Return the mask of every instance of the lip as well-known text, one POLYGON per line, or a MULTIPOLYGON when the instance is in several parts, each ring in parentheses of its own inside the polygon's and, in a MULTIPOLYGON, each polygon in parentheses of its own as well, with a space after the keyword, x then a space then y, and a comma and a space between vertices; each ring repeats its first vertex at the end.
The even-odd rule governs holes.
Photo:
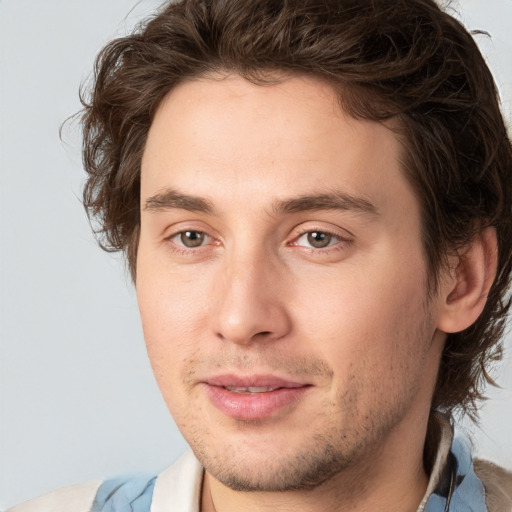
POLYGON ((203 383, 208 397, 214 406, 227 416, 237 419, 246 420, 260 420, 271 417, 290 409, 301 399, 311 386, 311 384, 292 381, 271 375, 238 376, 232 375, 223 375, 206 379, 203 383), (268 391, 249 393, 240 391, 247 388, 268 388, 268 391))

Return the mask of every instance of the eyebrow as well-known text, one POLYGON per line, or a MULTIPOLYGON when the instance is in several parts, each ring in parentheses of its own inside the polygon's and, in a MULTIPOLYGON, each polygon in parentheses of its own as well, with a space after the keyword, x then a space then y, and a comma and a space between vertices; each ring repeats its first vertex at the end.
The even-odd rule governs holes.
POLYGON ((181 209, 200 213, 213 214, 215 210, 211 201, 207 199, 195 196, 184 194, 172 189, 168 189, 151 197, 150 197, 145 201, 144 210, 157 212, 172 209, 181 209))
POLYGON ((355 212, 370 215, 380 215, 379 211, 375 205, 365 198, 356 196, 340 191, 333 191, 335 192, 300 196, 300 197, 276 201, 273 206, 274 213, 295 213, 303 211, 328 210, 355 211, 355 212))
MULTIPOLYGON (((339 191, 335 192, 306 195, 293 198, 275 201, 271 209, 274 214, 290 214, 304 211, 329 210, 354 211, 358 213, 375 216, 381 214, 376 206, 367 199, 339 191)), ((185 194, 173 189, 168 189, 150 197, 145 201, 144 210, 158 212, 173 209, 181 209, 194 212, 215 215, 215 209, 212 202, 206 198, 185 194)))

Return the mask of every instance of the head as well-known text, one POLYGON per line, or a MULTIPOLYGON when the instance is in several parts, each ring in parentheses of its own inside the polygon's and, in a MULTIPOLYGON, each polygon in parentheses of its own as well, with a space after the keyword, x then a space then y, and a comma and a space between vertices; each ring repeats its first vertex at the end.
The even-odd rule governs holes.
MULTIPOLYGON (((109 43, 98 56, 93 87, 84 101, 84 163, 89 176, 83 199, 90 215, 96 218, 103 248, 125 251, 134 282, 138 285, 137 262, 141 240, 141 213, 148 204, 146 195, 141 205, 141 177, 146 150, 163 148, 151 139, 151 130, 168 122, 166 115, 192 115, 181 111, 175 100, 198 101, 225 84, 232 96, 210 96, 218 102, 259 90, 289 91, 279 100, 309 98, 313 106, 317 99, 311 88, 315 83, 324 106, 334 97, 341 117, 357 126, 372 127, 378 140, 384 129, 397 145, 393 154, 417 208, 417 233, 422 257, 415 284, 422 292, 423 300, 414 300, 414 307, 428 312, 412 338, 419 338, 432 327, 430 305, 444 285, 443 276, 456 274, 474 240, 491 232, 497 239, 496 272, 482 312, 472 324, 460 330, 447 328, 430 398, 431 407, 474 413, 488 375, 489 365, 500 356, 500 342, 509 305, 507 293, 512 265, 512 151, 500 111, 494 81, 471 35, 454 19, 442 11, 433 0, 332 1, 302 0, 297 2, 205 0, 188 0, 168 5, 131 35, 109 43), (247 91, 238 79, 245 80, 247 91)), ((322 357, 308 361, 297 357, 293 370, 328 376, 322 357)), ((229 355, 243 369, 244 357, 234 352, 229 355)), ((277 110, 280 103, 272 92, 269 100, 277 110)), ((272 364, 285 364, 277 352, 272 364)), ((201 354, 190 354, 190 359, 201 359, 201 354)), ((406 308, 403 315, 414 313, 406 308)))

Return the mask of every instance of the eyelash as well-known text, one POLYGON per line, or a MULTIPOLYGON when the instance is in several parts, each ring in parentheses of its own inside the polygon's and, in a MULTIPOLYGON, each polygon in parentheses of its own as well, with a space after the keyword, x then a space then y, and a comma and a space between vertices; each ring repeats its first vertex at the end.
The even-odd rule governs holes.
POLYGON ((305 250, 316 253, 316 252, 329 253, 332 251, 336 251, 346 249, 347 245, 351 244, 351 240, 347 238, 342 236, 338 233, 322 228, 311 228, 309 227, 298 234, 291 243, 292 246, 300 247, 305 250), (334 243, 320 248, 309 246, 298 245, 297 241, 309 233, 321 233, 337 240, 334 243))
MULTIPOLYGON (((334 251, 343 250, 351 243, 351 240, 339 234, 329 230, 317 228, 308 228, 300 232, 288 245, 294 247, 298 247, 309 252, 315 253, 320 252, 324 254, 334 251), (319 233, 335 239, 335 242, 324 247, 318 247, 299 245, 298 242, 302 237, 312 233, 319 233)), ((165 240, 171 242, 173 250, 181 254, 187 254, 195 252, 206 246, 211 244, 211 242, 192 247, 188 247, 177 242, 175 239, 188 232, 198 234, 204 236, 206 240, 214 240, 214 245, 218 245, 213 237, 204 231, 191 229, 186 229, 174 233, 167 237, 165 240)))
POLYGON ((181 254, 187 254, 191 252, 195 252, 199 249, 204 248, 206 244, 202 244, 195 247, 188 247, 185 245, 183 245, 173 240, 179 237, 186 233, 193 233, 203 235, 206 239, 215 240, 213 237, 209 235, 205 232, 200 230, 190 229, 185 229, 172 234, 164 239, 167 241, 172 243, 173 249, 181 254))

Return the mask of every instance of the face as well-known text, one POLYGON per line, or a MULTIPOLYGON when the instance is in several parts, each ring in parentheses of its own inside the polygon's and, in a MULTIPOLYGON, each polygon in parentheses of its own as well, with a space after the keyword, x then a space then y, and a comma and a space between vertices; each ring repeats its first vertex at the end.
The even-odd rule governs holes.
POLYGON ((440 343, 436 331, 436 299, 426 300, 426 268, 421 245, 418 203, 400 169, 400 144, 393 132, 381 124, 349 118, 339 107, 334 90, 314 79, 292 78, 272 86, 256 86, 237 76, 186 82, 171 92, 158 110, 148 136, 141 171, 141 232, 137 263, 137 293, 149 356, 162 394, 178 426, 209 474, 232 489, 275 490, 314 487, 369 458, 406 445, 420 418, 426 418, 437 369, 440 343))

